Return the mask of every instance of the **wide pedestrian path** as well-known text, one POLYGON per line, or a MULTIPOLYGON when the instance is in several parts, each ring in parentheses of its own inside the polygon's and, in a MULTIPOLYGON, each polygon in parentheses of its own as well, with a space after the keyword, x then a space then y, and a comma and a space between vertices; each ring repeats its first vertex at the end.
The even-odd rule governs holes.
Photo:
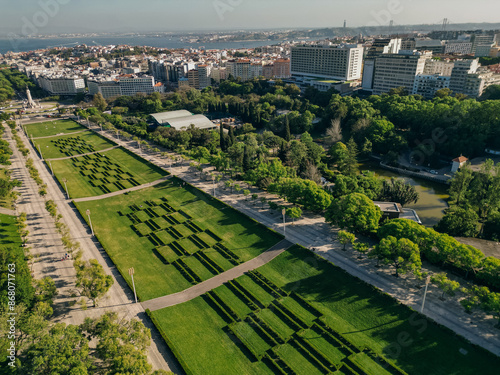
POLYGON ((75 155, 66 157, 59 158, 45 159, 43 160, 50 161, 66 160, 70 159, 84 156, 89 155, 95 154, 112 150, 118 148, 122 147, 118 145, 117 145, 115 146, 101 150, 88 153, 80 154, 75 155))
POLYGON ((33 140, 50 138, 59 137, 67 135, 71 135, 80 133, 89 132, 89 130, 85 129, 87 130, 74 131, 76 132, 61 133, 53 135, 39 137, 29 138, 33 140))
POLYGON ((15 216, 17 215, 15 210, 8 209, 0 207, 0 214, 15 216))
POLYGON ((294 244, 287 240, 283 240, 278 243, 260 255, 225 272, 180 292, 149 300, 141 303, 144 309, 148 309, 152 311, 172 306, 189 301, 204 294, 205 293, 220 286, 229 281, 241 276, 247 272, 263 266, 285 251, 294 244))
POLYGON ((162 183, 166 181, 173 176, 169 175, 155 181, 126 189, 121 190, 114 192, 109 193, 102 195, 89 197, 79 198, 73 200, 75 203, 82 202, 98 200, 104 199, 119 195, 130 192, 139 190, 157 185, 162 183))

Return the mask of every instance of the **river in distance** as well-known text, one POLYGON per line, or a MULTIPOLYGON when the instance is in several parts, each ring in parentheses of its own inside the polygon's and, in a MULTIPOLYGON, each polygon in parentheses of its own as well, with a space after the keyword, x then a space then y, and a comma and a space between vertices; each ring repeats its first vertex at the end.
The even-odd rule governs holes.
POLYGON ((172 37, 118 36, 111 36, 109 37, 92 37, 70 38, 45 38, 37 39, 33 38, 25 39, 0 39, 0 53, 4 54, 9 51, 17 52, 21 52, 58 47, 70 47, 83 44, 90 46, 98 46, 117 45, 146 46, 170 49, 183 48, 198 48, 202 46, 206 49, 230 49, 253 48, 281 43, 281 40, 241 41, 215 42, 203 42, 191 43, 186 41, 182 41, 179 37, 172 37))

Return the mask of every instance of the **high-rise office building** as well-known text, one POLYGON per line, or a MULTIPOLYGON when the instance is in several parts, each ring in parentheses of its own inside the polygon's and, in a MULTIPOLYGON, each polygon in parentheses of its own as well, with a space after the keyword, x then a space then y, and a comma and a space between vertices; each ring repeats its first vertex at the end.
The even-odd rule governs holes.
POLYGON ((211 79, 210 74, 211 70, 211 66, 210 66, 206 64, 202 64, 197 67, 199 78, 199 89, 203 89, 207 87, 211 86, 211 79))
POLYGON ((373 93, 376 95, 389 92, 393 88, 403 87, 410 93, 413 89, 415 78, 418 74, 422 74, 424 70, 426 61, 432 57, 432 52, 405 51, 401 51, 397 54, 383 54, 377 57, 375 62, 376 68, 373 83, 373 93))
POLYGON ((362 85, 363 90, 373 90, 373 82, 375 71, 375 61, 376 57, 380 55, 385 54, 392 53, 390 54, 398 53, 401 48, 401 39, 396 38, 396 39, 385 38, 383 39, 375 39, 372 45, 368 50, 364 60, 363 68, 362 85))
POLYGON ((421 74, 416 75, 412 92, 413 95, 421 95, 427 99, 432 99, 435 95, 436 91, 446 88, 449 88, 450 80, 450 76, 445 76, 438 74, 431 75, 421 74))
POLYGON ((469 74, 475 74, 479 67, 479 59, 475 59, 473 60, 456 60, 454 63, 454 67, 451 74, 450 84, 450 88, 453 92, 457 93, 461 93, 464 91, 469 74))
POLYGON ((228 74, 232 75, 235 78, 239 78, 243 81, 246 81, 252 78, 251 75, 251 61, 248 59, 240 59, 238 60, 231 60, 226 63, 228 74))
POLYGON ((62 74, 53 74, 45 73, 40 75, 37 79, 39 86, 50 94, 53 95, 75 95, 79 93, 83 93, 85 90, 85 84, 84 79, 78 76, 73 76, 62 74))
POLYGON ((355 80, 361 78, 361 74, 363 58, 363 47, 359 45, 347 45, 300 45, 291 47, 291 75, 298 78, 315 78, 345 80, 355 80))

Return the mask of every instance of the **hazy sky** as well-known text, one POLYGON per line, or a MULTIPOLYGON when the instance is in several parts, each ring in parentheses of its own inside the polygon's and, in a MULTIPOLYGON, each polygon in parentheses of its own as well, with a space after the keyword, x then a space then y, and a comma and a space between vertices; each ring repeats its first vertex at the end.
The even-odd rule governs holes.
POLYGON ((218 30, 242 28, 332 27, 341 26, 346 18, 348 26, 377 25, 387 25, 391 18, 395 24, 439 24, 445 16, 451 23, 474 22, 500 22, 500 2, 493 0, 309 0, 119 0, 0 0, 0 31, 5 34, 9 32, 24 34, 35 28, 40 34, 55 32, 116 31, 159 31, 218 30))

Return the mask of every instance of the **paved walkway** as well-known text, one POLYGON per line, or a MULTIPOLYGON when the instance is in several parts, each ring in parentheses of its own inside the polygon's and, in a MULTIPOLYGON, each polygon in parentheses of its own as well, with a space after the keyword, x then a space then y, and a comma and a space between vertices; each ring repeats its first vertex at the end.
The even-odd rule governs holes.
POLYGON ((140 185, 130 188, 97 196, 80 198, 72 200, 75 202, 82 202, 98 200, 104 199, 123 194, 129 192, 135 191, 154 186, 162 183, 166 181, 172 177, 172 175, 171 175, 160 178, 161 179, 148 183, 140 185))
MULTIPOLYGON (((38 252, 42 255, 34 265, 33 270, 37 279, 45 276, 56 277, 56 285, 60 294, 55 297, 53 306, 54 310, 53 322, 80 325, 87 317, 96 318, 108 311, 116 312, 120 317, 127 319, 136 318, 151 330, 152 340, 148 352, 148 358, 154 369, 161 369, 181 374, 181 370, 160 334, 139 303, 134 303, 134 294, 98 241, 91 234, 90 229, 71 202, 65 199, 64 193, 54 179, 46 165, 40 159, 23 132, 19 131, 21 138, 30 151, 30 156, 39 172, 42 179, 47 185, 48 198, 57 202, 58 209, 70 231, 72 238, 80 242, 83 253, 83 260, 97 259, 104 269, 105 273, 113 277, 114 283, 105 297, 100 300, 98 308, 90 308, 83 310, 79 304, 71 304, 76 299, 71 296, 70 290, 74 288, 75 280, 75 271, 71 261, 60 261, 64 253, 60 237, 55 228, 54 222, 45 209, 45 202, 38 194, 38 189, 34 181, 29 182, 32 190, 30 200, 36 201, 37 205, 28 211, 28 226, 31 216, 35 221, 37 238, 31 246, 40 250, 33 250, 33 255, 38 252), (55 241, 49 244, 49 240, 55 241)), ((22 159, 17 169, 30 177, 22 159)), ((12 144, 14 152, 19 154, 16 147, 12 144)), ((23 183, 20 190, 28 187, 23 183)), ((30 237, 35 234, 30 228, 30 237)), ((17 208, 21 212, 21 202, 17 208)))
POLYGON ((0 214, 15 216, 17 216, 17 214, 15 210, 8 209, 0 207, 0 214))
POLYGON ((294 244, 287 240, 283 240, 274 246, 260 255, 223 273, 191 287, 183 291, 146 301, 141 303, 144 309, 149 309, 153 311, 183 303, 198 297, 211 290, 218 287, 227 282, 241 276, 247 272, 263 266, 288 249, 294 244))
POLYGON ((44 160, 48 161, 52 161, 65 160, 80 157, 87 155, 90 155, 108 151, 118 148, 122 147, 118 145, 115 146, 101 150, 88 153, 75 155, 66 157, 49 159, 44 159, 44 160))
POLYGON ((76 132, 61 133, 54 135, 39 137, 33 138, 29 138, 35 140, 39 139, 43 139, 50 138, 59 137, 67 135, 71 135, 81 133, 90 131, 87 128, 86 130, 74 131, 76 132))

